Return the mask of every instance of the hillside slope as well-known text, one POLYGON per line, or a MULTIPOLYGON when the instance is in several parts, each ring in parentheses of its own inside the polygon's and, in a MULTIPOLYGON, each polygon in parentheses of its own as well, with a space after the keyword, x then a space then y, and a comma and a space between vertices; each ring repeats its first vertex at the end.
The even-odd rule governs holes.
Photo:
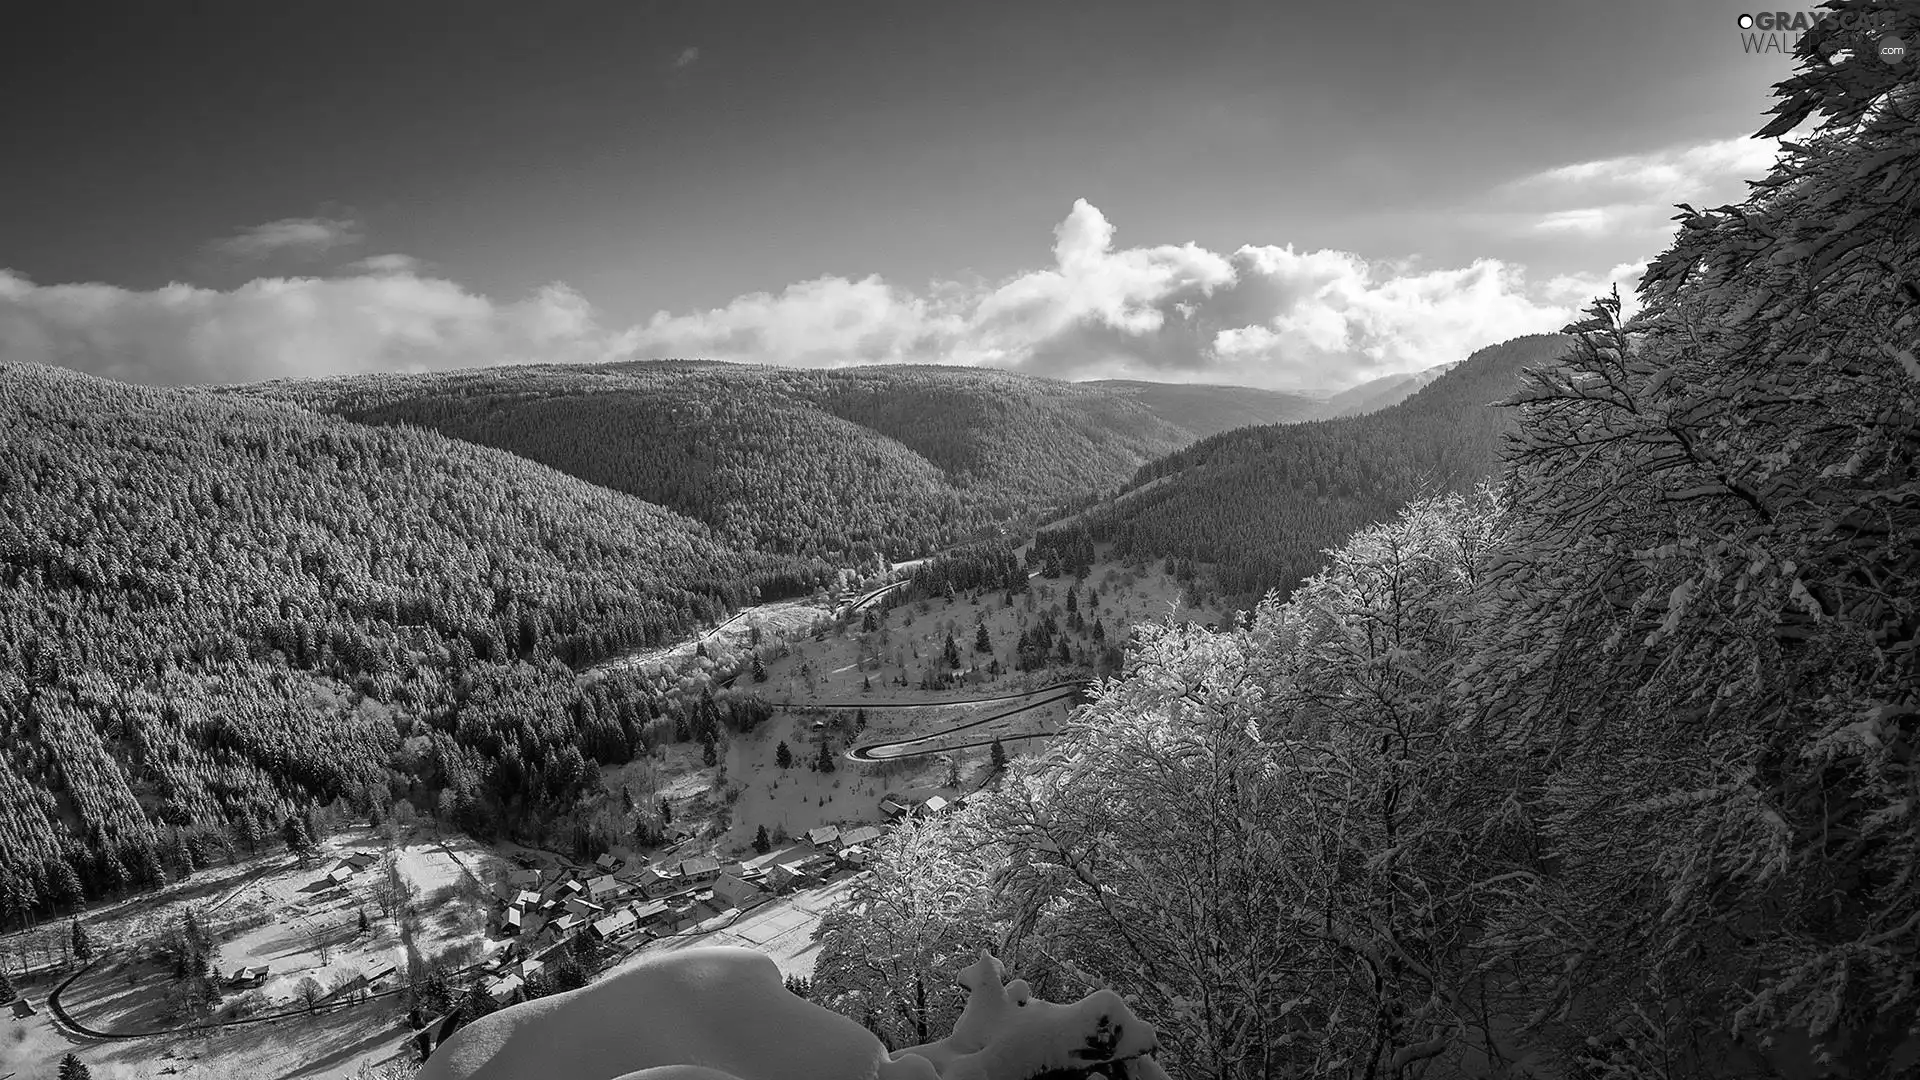
POLYGON ((1328 399, 1318 417, 1327 418, 1361 415, 1390 407, 1406 399, 1457 366, 1457 360, 1419 371, 1385 376, 1365 382, 1337 393, 1328 399))
POLYGON ((1156 416, 1191 433, 1197 439, 1242 427, 1265 424, 1297 422, 1325 415, 1326 402, 1297 393, 1227 385, 1162 383, 1126 380, 1102 380, 1081 384, 1106 390, 1133 400, 1156 416))
POLYGON ((992 370, 922 366, 890 366, 820 371, 680 361, 646 361, 597 366, 512 367, 430 375, 376 376, 240 388, 243 393, 281 398, 371 424, 412 424, 539 461, 596 484, 640 496, 705 522, 739 545, 855 561, 879 552, 900 559, 959 542, 1010 521, 1037 519, 1052 507, 1116 489, 1144 462, 1241 422, 1287 417, 1297 404, 1288 396, 1226 388, 1147 388, 1133 384, 1071 384, 992 370))
POLYGON ((1095 538, 1117 542, 1121 554, 1179 557, 1215 565, 1214 578, 1226 593, 1247 598, 1275 588, 1284 594, 1323 563, 1323 553, 1362 526, 1390 518, 1406 502, 1423 494, 1465 489, 1497 472, 1502 435, 1512 421, 1489 404, 1512 392, 1521 369, 1551 361, 1566 347, 1564 337, 1537 334, 1483 349, 1400 404, 1362 416, 1240 429, 1211 438, 1142 467, 1118 500, 1089 515, 1088 526, 1095 538))
POLYGON ((560 800, 585 776, 584 761, 630 755, 644 716, 584 702, 564 666, 676 637, 752 596, 806 590, 818 580, 817 566, 735 550, 698 522, 525 461, 419 430, 365 427, 287 406, 187 390, 134 387, 44 366, 0 366, 0 617, 0 922, 192 868, 191 846, 270 836, 309 802, 345 798, 363 813, 386 806, 390 783, 458 793, 448 808, 473 824, 483 803, 560 800), (388 773, 403 738, 411 743, 407 773, 388 773))

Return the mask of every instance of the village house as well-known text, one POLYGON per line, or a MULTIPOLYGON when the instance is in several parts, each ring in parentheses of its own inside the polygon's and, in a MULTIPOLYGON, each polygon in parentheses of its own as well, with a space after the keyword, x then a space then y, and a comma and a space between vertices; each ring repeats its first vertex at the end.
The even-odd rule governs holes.
POLYGON ((671 876, 649 865, 634 876, 634 883, 642 895, 651 897, 673 890, 674 882, 671 876))
POLYGON ((541 903, 541 898, 538 893, 523 889, 516 894, 510 902, 510 906, 528 909, 537 908, 541 903))
POLYGON ((565 902, 566 912, 588 919, 596 918, 605 912, 606 908, 602 905, 585 900, 578 897, 570 897, 565 902))
POLYGON ((671 907, 665 900, 654 900, 645 903, 635 905, 631 910, 637 923, 643 926, 653 926, 672 917, 671 907))
POLYGON ((842 854, 849 848, 869 846, 881 839, 883 835, 879 827, 868 825, 842 831, 838 839, 838 845, 842 854))
POLYGON ((922 802, 915 812, 917 816, 925 817, 938 815, 947 811, 951 805, 943 796, 934 795, 922 802))
POLYGON ((907 803, 896 799, 892 796, 887 796, 880 801, 880 810, 891 818, 903 816, 909 814, 913 808, 907 803))
POLYGON ((397 966, 391 961, 384 961, 376 964, 366 972, 366 980, 369 985, 374 984, 394 974, 397 966))
POLYGON ((547 923, 545 929, 553 932, 556 937, 565 937, 586 922, 582 917, 569 911, 558 916, 547 923))
POLYGON ((624 884, 609 874, 604 874, 591 879, 586 883, 585 890, 587 897, 596 903, 604 904, 625 889, 624 884))
POLYGON ((230 981, 234 985, 254 987, 262 984, 272 974, 269 964, 250 967, 243 967, 237 970, 230 981))
POLYGON ((678 876, 683 884, 698 884, 712 881, 721 875, 721 864, 711 857, 696 857, 684 860, 680 863, 678 876))
POLYGON ((765 879, 765 886, 777 893, 783 893, 794 888, 803 887, 808 877, 798 863, 781 863, 770 868, 765 879))
POLYGON ((824 850, 830 849, 838 840, 839 832, 837 826, 827 825, 808 830, 805 835, 806 840, 816 848, 824 850))
POLYGON ((354 851, 343 858, 342 862, 357 871, 365 870, 379 862, 379 857, 373 853, 362 851, 354 851))
POLYGON ((521 933, 523 926, 524 914, 522 909, 517 906, 511 906, 503 913, 500 931, 503 935, 514 936, 521 933))
POLYGON ((622 866, 622 861, 616 858, 609 853, 604 853, 595 860, 595 866, 605 874, 612 874, 622 866))
POLYGON ((521 869, 511 873, 508 880, 516 889, 537 889, 539 885, 541 876, 539 871, 535 869, 521 869))
POLYGON ((350 866, 342 865, 335 868, 326 875, 326 880, 330 885, 338 887, 346 885, 354 875, 354 869, 350 866))
POLYGON ((509 975, 492 982, 486 988, 487 995, 498 1005, 507 1005, 516 1000, 523 990, 524 982, 519 975, 509 975))
POLYGON ((612 940, 630 931, 638 924, 631 910, 624 909, 591 924, 590 931, 596 939, 603 941, 612 940))
POLYGON ((727 874, 718 878, 713 885, 713 893, 717 900, 725 906, 744 909, 754 903, 762 894, 761 890, 733 875, 727 874))

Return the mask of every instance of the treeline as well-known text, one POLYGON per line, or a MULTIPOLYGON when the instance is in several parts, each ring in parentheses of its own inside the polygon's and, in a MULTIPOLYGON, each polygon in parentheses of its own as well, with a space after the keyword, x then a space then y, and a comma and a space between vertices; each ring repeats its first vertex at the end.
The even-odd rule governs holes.
POLYGON ((969 545, 941 554, 915 569, 904 588, 884 599, 895 604, 921 598, 953 598, 956 594, 978 591, 1003 591, 1015 595, 1024 593, 1028 586, 1027 573, 1012 544, 1004 540, 994 540, 969 545))
POLYGON ((1049 509, 1116 488, 1144 461, 1194 441, 1195 433, 1159 418, 1130 394, 990 371, 929 367, 889 367, 820 371, 676 362, 649 362, 587 367, 511 367, 433 375, 382 375, 242 388, 238 393, 286 399, 363 422, 420 426, 536 460, 592 483, 642 497, 704 522, 736 544, 774 552, 813 555, 844 563, 918 556, 968 540, 1004 522, 1036 517, 1049 509))
POLYGON ((1469 488, 1497 472, 1502 440, 1513 420, 1490 404, 1513 392, 1522 369, 1551 362, 1567 348, 1565 337, 1537 334, 1483 349, 1403 403, 1365 416, 1230 431, 1143 466, 1121 497, 1087 515, 1093 539, 1114 542, 1118 556, 1176 556, 1207 565, 1218 587, 1227 595, 1255 599, 1272 589, 1284 596, 1324 563, 1326 552, 1359 528, 1388 519, 1411 499, 1469 488))
POLYGON ((1498 484, 1424 501, 1356 533, 1284 601, 1263 602, 1249 627, 1225 633, 1147 626, 1126 678, 1111 682, 1048 751, 954 816, 904 825, 877 848, 873 869, 823 921, 811 995, 900 1041, 953 1022, 962 991, 927 979, 991 946, 1040 998, 1112 986, 1159 1029, 1167 1071, 1191 1079, 1478 1077, 1502 1071, 1633 1080, 1910 1073, 1920 992, 1920 698, 1920 290, 1920 90, 1874 54, 1834 55, 1841 19, 1809 33, 1764 135, 1781 136, 1818 111, 1822 130, 1794 142, 1740 206, 1684 213, 1679 233, 1642 282, 1643 313, 1623 327, 1616 299, 1596 302, 1557 363, 1539 365, 1507 399, 1516 424, 1498 484))
POLYGON ((676 640, 749 600, 810 591, 827 579, 824 563, 741 551, 695 521, 510 456, 412 428, 369 428, 279 405, 192 391, 131 387, 46 367, 0 366, 0 631, 0 925, 181 874, 236 844, 250 848, 303 806, 341 799, 369 815, 403 795, 447 808, 468 827, 518 829, 592 779, 592 763, 625 760, 676 704, 679 689, 628 678, 582 684, 573 669, 629 649, 676 640))

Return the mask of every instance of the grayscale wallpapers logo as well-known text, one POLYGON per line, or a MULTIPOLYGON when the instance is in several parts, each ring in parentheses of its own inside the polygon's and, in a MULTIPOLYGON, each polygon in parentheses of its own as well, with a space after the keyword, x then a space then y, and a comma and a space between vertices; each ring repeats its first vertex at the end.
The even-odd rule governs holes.
POLYGON ((1818 27, 1852 38, 1852 44, 1836 43, 1833 51, 1848 50, 1857 53, 1871 52, 1891 66, 1906 62, 1909 48, 1903 38, 1892 32, 1891 14, 1883 12, 1804 11, 1767 11, 1740 15, 1737 20, 1743 51, 1750 53, 1770 53, 1793 54, 1801 36, 1818 27))

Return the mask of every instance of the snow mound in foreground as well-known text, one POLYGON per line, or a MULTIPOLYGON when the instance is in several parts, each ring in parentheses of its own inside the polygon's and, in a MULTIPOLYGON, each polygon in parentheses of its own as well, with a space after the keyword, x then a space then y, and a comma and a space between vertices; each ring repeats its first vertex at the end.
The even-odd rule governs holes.
POLYGON ((1130 1080, 1167 1080, 1150 1055, 1157 1049, 1157 1033, 1111 991, 1099 991, 1069 1006, 1032 999, 1023 983, 1002 984, 1003 966, 988 953, 958 975, 971 997, 949 1038, 889 1054, 874 1035, 851 1020, 790 993, 772 959, 746 948, 710 947, 646 956, 585 988, 524 1003, 483 1017, 459 1031, 428 1060, 418 1080, 1030 1080, 1045 1075, 1101 1075, 1130 1080))

